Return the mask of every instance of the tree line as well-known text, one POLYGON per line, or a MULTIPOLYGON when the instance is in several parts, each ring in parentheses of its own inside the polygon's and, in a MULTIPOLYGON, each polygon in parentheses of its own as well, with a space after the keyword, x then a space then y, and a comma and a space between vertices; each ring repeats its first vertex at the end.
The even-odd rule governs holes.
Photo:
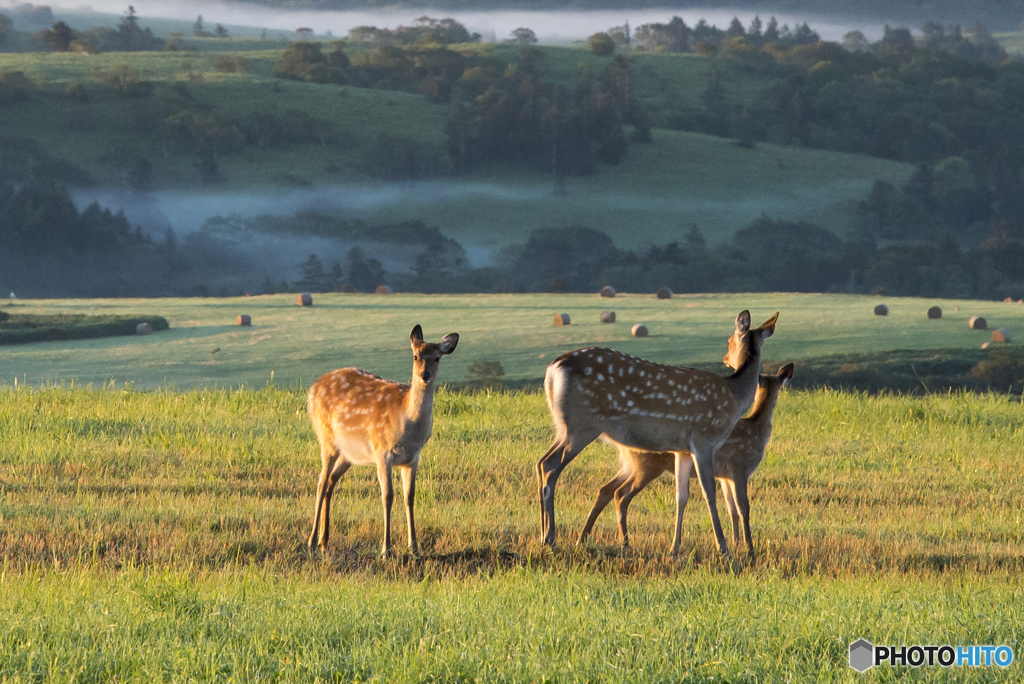
POLYGON ((205 229, 180 238, 171 230, 157 240, 131 227, 125 217, 93 204, 79 212, 61 182, 33 170, 20 182, 0 181, 0 260, 1 286, 26 297, 235 295, 303 291, 373 291, 379 284, 409 292, 594 292, 606 284, 627 292, 653 292, 664 285, 676 292, 734 292, 751 291, 840 292, 952 298, 1024 298, 1024 238, 1011 222, 1000 221, 998 230, 967 249, 948 231, 916 239, 876 240, 867 224, 876 220, 880 198, 899 202, 918 191, 919 177, 893 193, 877 185, 857 210, 865 225, 845 239, 817 225, 760 218, 718 245, 710 245, 697 227, 691 226, 679 240, 632 250, 619 249, 608 235, 587 227, 545 228, 533 231, 525 244, 503 248, 486 267, 472 268, 461 245, 418 220, 380 226, 306 211, 292 217, 218 218, 209 220, 205 229), (292 264, 290 277, 273 277, 267 270, 266 255, 253 247, 260 235, 327 238, 333 247, 292 264), (403 263, 386 267, 382 259, 404 249, 407 257, 403 263))

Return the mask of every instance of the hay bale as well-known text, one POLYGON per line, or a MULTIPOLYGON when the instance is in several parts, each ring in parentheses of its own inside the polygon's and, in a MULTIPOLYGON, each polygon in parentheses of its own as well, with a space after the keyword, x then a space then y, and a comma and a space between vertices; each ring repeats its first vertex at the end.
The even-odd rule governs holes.
POLYGON ((992 332, 992 341, 999 343, 1010 343, 1011 339, 1010 337, 1010 333, 1008 329, 997 329, 992 332))
POLYGON ((1011 297, 1007 297, 1003 299, 1004 303, 1012 303, 1013 301, 1011 297))
POLYGON ((608 310, 600 312, 600 323, 614 323, 616 320, 616 316, 614 311, 609 311, 608 310))
POLYGON ((874 309, 874 315, 879 316, 887 316, 889 312, 889 308, 886 304, 882 303, 875 306, 874 309))
POLYGON ((341 287, 340 292, 343 293, 355 293, 356 289, 351 284, 347 283, 341 287))
POLYGON ((313 301, 310 293, 300 293, 297 298, 297 303, 301 306, 312 306, 313 301))
POLYGON ((383 284, 378 286, 375 290, 375 294, 382 295, 388 295, 393 294, 393 290, 387 285, 383 284))
POLYGON ((600 297, 607 298, 614 298, 616 295, 616 291, 611 285, 606 285, 600 289, 599 293, 600 297))
POLYGON ((983 330, 987 329, 987 323, 986 319, 980 316, 972 316, 969 320, 969 327, 973 330, 983 330))
POLYGON ((941 308, 937 306, 932 306, 927 311, 927 317, 930 319, 940 319, 942 316, 942 312, 941 308))
POLYGON ((637 323, 632 326, 631 330, 631 334, 635 337, 643 337, 645 338, 649 336, 649 332, 645 324, 641 323, 637 323))
POLYGON ((569 314, 565 313, 559 314, 554 314, 554 324, 556 327, 563 326, 567 326, 571 325, 570 318, 569 314))
POLYGON ((666 286, 665 286, 658 289, 656 293, 657 299, 663 300, 667 299, 671 299, 673 294, 671 290, 666 286))
POLYGON ((238 315, 238 326, 251 326, 251 319, 250 315, 243 315, 238 315))
POLYGON ((136 335, 148 335, 152 333, 152 328, 150 322, 142 322, 137 324, 136 329, 136 335))

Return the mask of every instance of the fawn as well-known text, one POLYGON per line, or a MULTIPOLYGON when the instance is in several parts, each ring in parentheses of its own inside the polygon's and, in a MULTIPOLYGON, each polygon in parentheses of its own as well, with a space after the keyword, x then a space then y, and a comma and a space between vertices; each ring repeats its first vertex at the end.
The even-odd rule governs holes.
MULTIPOLYGON (((749 479, 761 462, 771 437, 773 415, 779 392, 792 379, 794 367, 792 363, 782 367, 776 375, 761 375, 751 414, 740 420, 714 456, 713 472, 720 484, 730 516, 734 542, 737 546, 740 541, 740 522, 750 557, 755 555, 750 531, 747 487, 749 479)), ((652 452, 619 446, 620 472, 601 488, 578 541, 582 544, 590 533, 597 518, 606 506, 614 499, 620 535, 624 546, 629 546, 627 522, 628 507, 634 497, 661 474, 674 469, 675 457, 671 452, 652 452)), ((683 506, 688 498, 689 486, 688 479, 694 475, 692 458, 688 463, 684 462, 679 477, 683 478, 683 506)))
POLYGON ((308 543, 309 550, 327 548, 329 537, 330 506, 333 490, 341 476, 353 465, 371 465, 376 466, 384 511, 384 534, 381 556, 386 559, 391 551, 392 468, 399 467, 402 477, 410 549, 413 554, 418 554, 414 517, 415 479, 421 450, 431 436, 433 417, 432 409, 440 358, 455 351, 459 336, 455 333, 445 335, 438 344, 424 343, 421 325, 416 325, 410 335, 413 358, 413 376, 409 385, 386 380, 356 368, 343 368, 323 375, 309 388, 307 409, 320 445, 322 466, 317 487, 313 527, 308 543))
MULTIPOLYGON (((726 378, 711 372, 654 363, 605 348, 588 348, 565 353, 547 367, 544 384, 549 409, 556 429, 555 441, 536 466, 540 503, 543 541, 552 546, 556 539, 554 493, 560 473, 586 446, 599 437, 625 448, 674 453, 677 476, 691 457, 706 500, 720 552, 729 554, 715 503, 714 455, 752 403, 757 389, 762 342, 773 334, 778 313, 756 329, 750 329, 750 313, 745 310, 738 315, 724 362, 736 371, 726 378)), ((682 483, 689 479, 677 477, 677 516, 673 553, 679 551, 682 508, 685 504, 682 483)))

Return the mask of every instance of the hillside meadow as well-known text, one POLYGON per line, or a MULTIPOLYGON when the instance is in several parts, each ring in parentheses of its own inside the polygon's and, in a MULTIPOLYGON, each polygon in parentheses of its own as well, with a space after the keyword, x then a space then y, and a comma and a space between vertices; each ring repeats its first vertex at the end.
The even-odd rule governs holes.
POLYGON ((469 380, 468 367, 475 361, 498 361, 510 382, 539 382, 548 363, 565 351, 584 346, 604 345, 659 362, 725 370, 720 362, 737 313, 749 308, 756 324, 781 311, 776 335, 765 343, 764 359, 781 362, 843 354, 863 354, 896 350, 975 350, 992 336, 988 331, 970 331, 966 320, 974 314, 986 317, 990 329, 1007 328, 1014 335, 1024 317, 1024 307, 1014 303, 818 294, 761 293, 680 295, 662 301, 649 294, 621 294, 612 300, 584 294, 426 295, 315 294, 313 307, 298 307, 295 294, 236 298, 19 300, 2 308, 12 313, 158 315, 168 319, 171 329, 148 336, 0 346, 0 384, 81 384, 128 383, 137 389, 215 387, 307 386, 320 375, 337 367, 358 366, 387 378, 407 381, 411 367, 408 335, 414 325, 421 324, 429 341, 453 331, 461 335, 460 348, 441 366, 441 381, 460 383, 469 380), (640 321, 651 331, 648 338, 632 338, 629 328, 640 321), (552 325, 555 313, 569 313, 573 325, 564 328, 552 325), (602 310, 615 310, 617 323, 601 324, 598 317, 602 310), (928 320, 925 311, 935 304, 945 311, 941 320, 928 320), (882 300, 891 308, 888 317, 873 316, 873 307, 882 300), (253 327, 238 327, 237 315, 250 314, 253 327))
MULTIPOLYGON (((96 197, 107 197, 142 157, 150 161, 154 181, 153 200, 176 226, 183 192, 217 196, 222 214, 247 213, 246 199, 254 194, 320 191, 311 204, 338 208, 350 216, 376 222, 422 219, 467 245, 489 247, 522 243, 534 228, 582 225, 606 231, 623 249, 680 238, 694 224, 717 242, 764 214, 781 219, 811 221, 845 233, 854 204, 867 196, 875 179, 902 186, 912 175, 914 166, 866 156, 764 144, 748 150, 720 137, 656 128, 652 144, 633 144, 619 166, 601 165, 593 176, 568 178, 557 194, 546 169, 504 165, 476 167, 471 178, 457 176, 441 160, 432 166, 437 176, 419 183, 392 183, 371 178, 380 135, 412 141, 427 155, 447 159, 445 126, 452 109, 449 104, 430 104, 420 95, 396 91, 307 83, 272 77, 273 66, 281 52, 252 39, 190 40, 204 49, 173 52, 79 54, 75 53, 0 54, 0 72, 22 72, 36 88, 25 100, 4 105, 0 135, 66 164, 70 183, 96 187, 96 197), (296 115, 324 122, 333 130, 326 138, 281 145, 244 145, 218 157, 220 184, 203 188, 194 155, 169 143, 163 121, 183 109, 239 121, 271 114, 285 123, 296 115), (96 82, 124 65, 136 70, 139 79, 155 84, 151 95, 127 98, 96 82), (220 73, 213 66, 220 53, 246 59, 248 73, 220 73), (350 204, 342 198, 356 191, 366 198, 350 204)), ((708 60, 688 55, 634 55, 631 60, 637 98, 652 112, 698 106, 707 78, 708 60)), ((582 61, 597 78, 609 61, 577 48, 544 47, 543 76, 573 87, 582 61)), ((723 67, 722 77, 728 101, 747 102, 764 83, 736 67, 723 67)), ((516 47, 471 44, 460 49, 493 53, 498 59, 514 62, 516 47)), ((147 199, 112 200, 112 210, 147 199)), ((88 202, 88 190, 75 195, 88 202)))

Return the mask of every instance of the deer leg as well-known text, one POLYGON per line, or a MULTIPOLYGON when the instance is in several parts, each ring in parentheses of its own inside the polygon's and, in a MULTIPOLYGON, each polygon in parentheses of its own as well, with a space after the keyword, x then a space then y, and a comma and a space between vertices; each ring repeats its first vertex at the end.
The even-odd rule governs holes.
POLYGON ((739 514, 736 502, 735 484, 732 480, 722 479, 720 482, 722 492, 730 518, 732 537, 734 545, 738 545, 740 540, 740 523, 739 514))
POLYGON ((546 538, 548 523, 546 510, 544 500, 544 464, 550 459, 554 457, 554 454, 564 448, 564 444, 560 441, 556 441, 536 464, 536 468, 538 491, 538 498, 540 507, 542 538, 546 538))
POLYGON ((577 545, 582 544, 590 534, 597 518, 607 505, 614 497, 616 492, 631 475, 628 471, 622 470, 616 476, 600 488, 595 502, 590 512, 587 520, 580 534, 577 545))
POLYGON ((326 550, 329 541, 330 525, 330 510, 334 490, 337 483, 347 470, 351 467, 351 463, 343 458, 339 458, 336 462, 328 479, 328 483, 325 495, 322 516, 320 546, 326 550))
POLYGON ((322 448, 322 469, 318 481, 315 497, 313 527, 308 541, 307 548, 311 552, 319 546, 324 547, 320 535, 323 509, 330 475, 338 456, 337 452, 330 452, 322 448))
POLYGON ((381 495, 384 512, 384 535, 381 556, 384 561, 389 557, 391 549, 391 537, 390 533, 391 521, 391 509, 393 501, 392 472, 392 464, 390 458, 385 458, 378 462, 377 473, 381 491, 381 495))
POLYGON ((661 474, 662 470, 656 469, 647 469, 638 472, 615 492, 615 498, 617 521, 623 547, 630 547, 627 521, 628 509, 633 498, 637 495, 661 474))
MULTIPOLYGON (((705 447, 701 449, 693 451, 693 462, 696 469, 699 482, 707 504, 717 542, 722 554, 728 556, 729 552, 721 525, 716 502, 716 490, 713 463, 715 449, 705 447)), ((680 459, 688 456, 683 452, 678 452, 676 456, 677 473, 680 467, 680 459)), ((681 511, 677 510, 677 533, 680 529, 681 523, 681 511)), ((674 546, 674 553, 678 552, 680 540, 677 535, 674 546)), ((677 477, 677 496, 678 498, 679 481, 677 477)))
POLYGON ((677 505, 673 539, 673 555, 677 555, 681 544, 681 533, 682 519, 689 496, 689 482, 694 466, 694 459, 689 452, 676 452, 674 462, 676 494, 676 501, 677 505))
POLYGON ((569 441, 560 452, 556 450, 552 451, 540 462, 539 467, 541 478, 541 487, 540 492, 542 509, 545 514, 546 527, 543 531, 544 535, 543 540, 546 545, 554 546, 556 537, 554 495, 555 488, 559 475, 564 469, 597 435, 593 435, 591 438, 578 441, 569 441))
POLYGON ((747 489, 748 483, 747 479, 745 478, 738 478, 734 485, 734 496, 739 512, 739 516, 742 523, 743 533, 749 554, 751 558, 755 557, 750 526, 750 507, 747 489))
POLYGON ((418 464, 414 463, 410 466, 401 468, 401 472, 407 522, 407 526, 409 541, 409 549, 414 556, 419 556, 414 517, 415 482, 418 464))

